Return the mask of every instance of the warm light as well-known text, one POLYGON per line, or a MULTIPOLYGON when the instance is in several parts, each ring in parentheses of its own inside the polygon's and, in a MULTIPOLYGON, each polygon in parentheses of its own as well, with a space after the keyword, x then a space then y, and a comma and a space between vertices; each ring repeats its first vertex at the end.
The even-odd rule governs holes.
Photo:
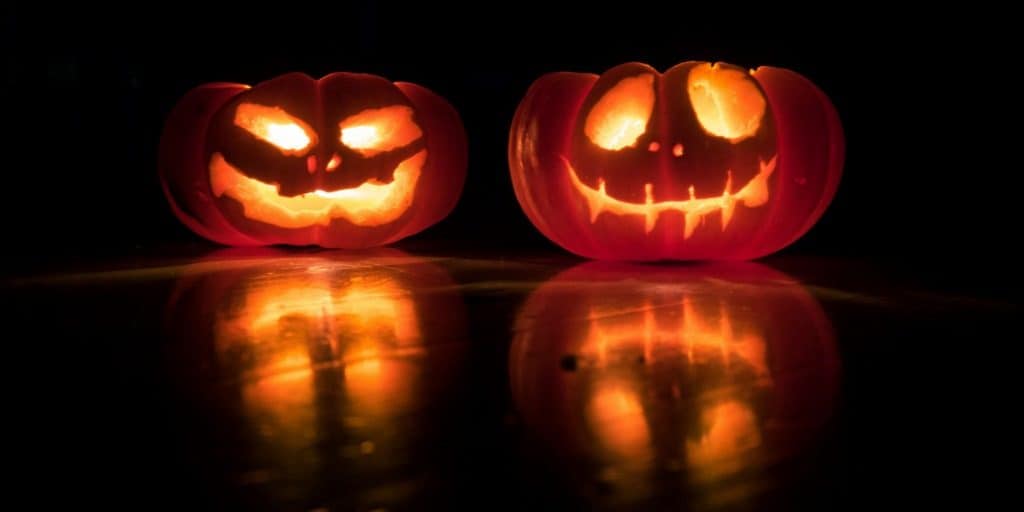
POLYGON ((391 279, 381 280, 374 279, 354 283, 342 293, 331 313, 346 320, 343 327, 352 339, 341 351, 340 358, 344 364, 344 386, 356 413, 376 416, 389 414, 407 407, 415 385, 416 367, 410 359, 424 354, 420 344, 422 339, 413 303, 407 292, 401 289, 391 279))
POLYGON ((287 154, 302 154, 315 140, 315 132, 303 121, 290 115, 279 107, 272 107, 249 103, 242 103, 237 106, 234 120, 234 124, 247 131, 256 137, 275 146, 287 154))
POLYGON ((732 314, 723 302, 718 303, 717 314, 697 309, 692 298, 684 296, 678 303, 659 304, 656 308, 649 299, 631 308, 596 307, 589 312, 589 329, 581 352, 593 354, 598 366, 606 366, 617 351, 642 348, 646 360, 652 360, 655 353, 667 349, 675 349, 690 361, 718 360, 728 368, 735 358, 753 369, 758 378, 770 378, 765 355, 766 345, 763 338, 755 334, 736 334, 732 314))
POLYGON ((415 306, 411 294, 390 277, 373 274, 352 276, 348 282, 334 283, 328 274, 312 271, 307 274, 275 281, 271 286, 253 286, 246 291, 243 302, 236 304, 238 314, 217 319, 217 348, 225 354, 241 350, 252 355, 245 358, 247 363, 257 365, 250 373, 258 378, 247 387, 246 398, 262 408, 274 409, 276 415, 285 415, 295 408, 309 408, 313 372, 340 365, 344 376, 344 386, 356 414, 389 414, 406 406, 412 396, 417 358, 423 355, 422 338, 415 306))
POLYGON ((774 171, 776 162, 775 156, 766 163, 761 161, 759 173, 753 178, 738 192, 732 192, 732 177, 730 171, 723 187, 724 191, 718 196, 703 198, 696 198, 692 185, 690 189, 690 199, 658 202, 653 201, 653 184, 645 184, 646 202, 642 204, 623 201, 610 196, 607 192, 604 180, 600 180, 597 190, 581 182, 570 162, 564 159, 574 187, 587 203, 591 222, 595 223, 600 213, 607 212, 619 215, 637 215, 645 218, 645 233, 650 233, 654 228, 663 211, 678 211, 685 215, 684 239, 688 239, 707 214, 721 212, 721 223, 723 232, 730 223, 736 204, 741 203, 748 207, 757 207, 766 203, 769 198, 767 181, 774 171))
POLYGON ((748 75, 738 70, 705 63, 692 68, 688 77, 687 88, 690 101, 698 120, 704 129, 710 134, 727 139, 735 143, 754 135, 760 126, 766 107, 766 101, 760 90, 748 75))
POLYGON ((422 137, 422 132, 417 124, 413 120, 413 110, 406 106, 390 106, 378 109, 367 109, 347 118, 340 123, 340 141, 348 147, 367 157, 407 145, 422 137))
MULTIPOLYGON (((263 360, 255 370, 256 376, 245 383, 240 395, 251 424, 263 438, 268 439, 278 449, 297 450, 315 434, 314 391, 313 367, 308 356, 307 348, 302 344, 275 348, 284 350, 263 360)), ((255 353, 268 348, 263 347, 252 347, 255 353)))
POLYGON ((606 381, 601 383, 588 404, 587 417, 593 431, 604 446, 621 457, 646 458, 650 451, 650 432, 639 398, 635 392, 627 388, 624 384, 606 381))
POLYGON ((392 182, 387 184, 371 180, 353 188, 330 191, 318 190, 291 197, 281 196, 276 185, 271 185, 249 177, 227 162, 220 153, 215 153, 210 160, 210 177, 212 190, 216 196, 226 195, 240 202, 247 218, 286 228, 298 228, 316 225, 328 225, 332 219, 341 218, 360 226, 376 226, 392 222, 401 216, 411 205, 421 170, 426 158, 426 150, 422 150, 400 163, 394 170, 392 182))
MULTIPOLYGON (((670 285, 635 302, 599 302, 590 306, 587 317, 587 330, 579 351, 597 377, 587 402, 586 419, 601 444, 617 455, 638 462, 647 458, 652 447, 648 415, 657 415, 658 411, 646 409, 644 396, 634 389, 648 389, 635 381, 637 374, 621 372, 634 368, 639 358, 647 368, 640 373, 639 382, 644 382, 655 371, 670 360, 685 360, 692 366, 710 366, 722 369, 726 375, 752 376, 758 385, 772 385, 772 375, 767 365, 765 337, 734 317, 743 313, 731 311, 727 298, 683 294, 670 285)), ((700 467, 724 461, 760 445, 761 433, 756 415, 749 405, 726 397, 701 410, 701 435, 685 441, 688 464, 700 467)), ((702 397, 705 384, 699 384, 697 388, 685 392, 702 397)), ((731 386, 719 388, 726 393, 731 386)))
POLYGON ((762 439, 756 416, 749 406, 738 401, 730 400, 702 411, 701 422, 707 430, 697 441, 686 441, 687 460, 690 465, 702 467, 727 461, 761 445, 762 439))
POLYGON ((323 327, 323 321, 343 322, 348 332, 373 331, 377 326, 384 325, 395 333, 396 340, 402 343, 410 343, 419 338, 414 308, 406 292, 390 279, 362 279, 340 289, 334 289, 324 275, 312 274, 308 276, 287 280, 276 286, 256 289, 247 294, 244 318, 239 320, 249 333, 278 328, 283 319, 296 318, 315 321, 314 326, 323 327))
POLYGON ((604 149, 617 150, 635 145, 637 140, 645 131, 655 103, 654 78, 653 74, 644 74, 623 79, 611 88, 593 107, 587 117, 584 127, 585 134, 593 143, 604 149))
MULTIPOLYGON (((371 393, 381 374, 381 367, 382 363, 379 354, 374 350, 368 350, 361 353, 348 356, 351 361, 346 364, 344 370, 346 381, 360 383, 348 387, 363 390, 369 389, 371 393)), ((353 395, 364 395, 368 393, 356 391, 353 395)))
POLYGON ((326 166, 326 172, 332 172, 339 166, 341 162, 341 158, 336 154, 331 157, 326 166))

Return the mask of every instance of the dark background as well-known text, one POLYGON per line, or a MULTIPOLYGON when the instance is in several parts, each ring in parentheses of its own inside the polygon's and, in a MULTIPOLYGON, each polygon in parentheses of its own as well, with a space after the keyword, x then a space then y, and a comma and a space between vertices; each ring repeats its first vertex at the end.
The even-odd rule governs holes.
MULTIPOLYGON (((844 269, 892 268, 902 284, 917 279, 925 290, 984 292, 1019 302, 1020 173, 1015 83, 1001 54, 1013 47, 1012 17, 1000 12, 892 10, 835 4, 789 10, 726 6, 719 12, 635 2, 578 7, 516 3, 438 7, 429 2, 413 7, 367 2, 327 9, 313 4, 249 2, 232 9, 170 3, 104 8, 30 4, 7 5, 2 27, 4 146, 3 274, 31 274, 117 260, 215 249, 182 226, 169 211, 156 175, 156 151, 164 118, 185 91, 212 80, 252 84, 292 70, 319 76, 335 71, 366 72, 420 84, 447 98, 461 114, 470 140, 466 189, 455 211, 443 222, 398 244, 413 253, 561 254, 523 216, 511 188, 505 152, 512 114, 527 87, 541 74, 558 70, 599 72, 632 59, 665 69, 683 60, 720 60, 747 67, 770 65, 794 69, 811 79, 834 101, 847 135, 847 159, 838 193, 818 225, 783 253, 785 270, 798 276, 806 261, 857 260, 858 266, 826 265, 829 279, 853 286, 858 275, 840 275, 844 269)), ((166 295, 163 289, 126 293, 94 307, 112 312, 96 322, 94 310, 48 311, 59 302, 100 302, 87 287, 69 291, 37 290, 25 308, 45 321, 19 338, 43 352, 16 364, 28 370, 13 389, 32 411, 17 419, 31 434, 14 439, 31 456, 21 473, 58 488, 35 498, 86 503, 118 496, 119 505, 131 504, 130 495, 163 496, 186 505, 202 492, 198 468, 163 464, 178 459, 177 447, 153 440, 175 428, 173 415, 160 403, 148 402, 166 383, 148 369, 159 366, 158 349, 137 344, 166 295), (61 496, 69 476, 81 486, 61 496), (105 463, 117 466, 111 473, 93 473, 105 463), (161 467, 176 478, 159 481, 161 467)), ((991 391, 967 392, 977 373, 991 373, 989 358, 1020 336, 988 317, 975 316, 954 294, 944 307, 957 314, 953 330, 913 304, 872 324, 861 316, 833 317, 843 339, 848 382, 844 397, 857 416, 845 417, 846 454, 868 453, 808 484, 808 495, 843 509, 888 499, 917 504, 931 490, 928 501, 945 502, 946 481, 962 488, 959 472, 977 467, 958 458, 988 436, 999 411, 979 404, 991 391), (978 437, 960 423, 987 431, 978 437)), ((518 298, 479 301, 472 313, 497 322, 482 333, 499 336, 518 298)), ((496 345, 479 373, 502 372, 502 347, 496 345)), ((504 411, 498 404, 480 414, 498 424, 504 411)))
POLYGON ((25 5, 9 7, 4 25, 6 109, 19 114, 10 153, 24 163, 4 166, 11 193, 4 200, 8 242, 33 248, 23 254, 32 262, 125 251, 198 240, 170 214, 156 174, 156 151, 164 117, 187 90, 212 80, 252 84, 294 70, 317 76, 340 70, 374 73, 391 79, 420 83, 447 98, 462 115, 469 138, 469 168, 465 191, 455 211, 442 223, 406 241, 404 246, 493 247, 504 250, 554 249, 523 216, 512 191, 505 153, 511 117, 526 88, 541 74, 560 70, 598 72, 634 59, 664 69, 683 60, 720 60, 747 67, 770 65, 794 69, 811 79, 833 100, 846 130, 848 154, 839 193, 819 224, 788 251, 914 262, 982 261, 1006 257, 1008 233, 1017 231, 1018 165, 994 157, 1012 145, 1013 131, 998 128, 1013 119, 1011 85, 995 62, 1010 45, 1012 33, 999 26, 1000 13, 895 12, 834 6, 796 10, 727 8, 711 13, 688 6, 630 5, 582 8, 503 3, 484 6, 413 7, 365 2, 331 9, 287 4, 218 9, 177 4, 101 9, 25 5))

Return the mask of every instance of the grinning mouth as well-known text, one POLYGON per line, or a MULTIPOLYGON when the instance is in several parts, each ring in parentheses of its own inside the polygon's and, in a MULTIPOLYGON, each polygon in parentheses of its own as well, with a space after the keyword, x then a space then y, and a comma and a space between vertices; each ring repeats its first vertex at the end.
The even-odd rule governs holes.
POLYGON ((722 195, 705 198, 696 198, 693 185, 689 187, 690 199, 653 202, 653 184, 645 183, 646 203, 633 203, 612 197, 606 191, 605 181, 600 179, 597 189, 583 183, 568 160, 563 157, 571 180, 576 190, 586 201, 589 210, 591 223, 595 222, 601 213, 607 212, 619 215, 636 215, 645 217, 645 233, 650 233, 654 228, 663 211, 678 211, 685 215, 684 239, 688 239, 706 215, 715 212, 721 212, 723 232, 730 222, 736 205, 740 203, 747 207, 757 207, 766 203, 769 198, 767 181, 775 169, 777 156, 773 156, 768 162, 761 161, 758 174, 737 192, 732 192, 732 174, 729 170, 722 195))
POLYGON ((392 183, 382 183, 374 179, 365 182, 356 187, 331 191, 317 190, 291 197, 279 195, 279 187, 247 176, 226 161, 221 153, 214 153, 209 164, 210 182, 214 194, 218 197, 226 195, 241 203, 247 218, 286 228, 300 228, 315 225, 327 226, 332 220, 341 218, 359 226, 377 226, 394 221, 404 213, 411 205, 421 169, 426 157, 426 151, 422 150, 397 165, 393 171, 392 183))

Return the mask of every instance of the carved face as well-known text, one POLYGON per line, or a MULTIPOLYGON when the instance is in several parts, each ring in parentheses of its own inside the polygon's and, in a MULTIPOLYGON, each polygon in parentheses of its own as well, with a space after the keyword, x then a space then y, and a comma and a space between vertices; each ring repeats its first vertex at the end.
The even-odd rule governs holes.
MULTIPOLYGON (((821 167, 786 167, 784 173, 778 171, 785 162, 801 164, 799 152, 789 150, 793 132, 780 115, 769 91, 775 83, 759 80, 755 74, 731 65, 690 62, 675 66, 663 74, 641 63, 622 64, 600 76, 559 73, 539 80, 520 106, 511 136, 510 159, 517 195, 529 216, 548 237, 579 254, 610 259, 688 259, 748 257, 793 236, 793 229, 807 229, 808 216, 821 214, 806 210, 805 201, 822 210, 821 199, 839 171, 830 161, 813 163, 821 167), (804 191, 815 197, 807 201, 794 196, 790 189, 808 184, 811 175, 815 185, 804 191), (757 246, 766 235, 774 239, 766 246, 757 246)), ((825 152, 833 151, 831 126, 820 116, 811 120, 825 125, 825 152)), ((820 113, 825 106, 811 90, 811 98, 820 113)), ((788 116, 794 109, 786 102, 781 115, 788 116)))
POLYGON ((700 492, 729 494, 728 477, 741 471, 750 476, 802 443, 827 420, 838 385, 838 358, 832 331, 819 305, 797 282, 766 267, 743 263, 720 266, 660 267, 594 262, 567 270, 533 292, 519 313, 509 362, 513 396, 527 426, 548 440, 560 459, 581 465, 563 472, 571 475, 594 470, 615 476, 615 494, 625 502, 638 503, 667 488, 675 490, 685 481, 700 492), (678 476, 665 479, 666 468, 678 476))
POLYGON ((584 102, 577 123, 567 171, 577 193, 585 200, 592 223, 604 216, 626 217, 628 221, 642 221, 645 234, 653 231, 659 222, 681 227, 680 236, 686 241, 701 227, 717 227, 718 233, 727 230, 737 206, 762 207, 770 198, 770 179, 776 160, 775 123, 759 84, 743 70, 724 65, 696 64, 677 67, 663 76, 636 65, 621 66, 601 77, 584 102))
POLYGON ((425 227, 424 222, 435 222, 450 210, 461 187, 465 147, 456 133, 462 130, 455 115, 442 100, 410 84, 394 84, 370 75, 335 74, 316 81, 302 74, 289 74, 241 91, 219 106, 211 115, 201 158, 210 200, 236 230, 266 243, 316 244, 343 247, 374 245, 425 227), (454 144, 444 141, 445 137, 454 137, 454 144))

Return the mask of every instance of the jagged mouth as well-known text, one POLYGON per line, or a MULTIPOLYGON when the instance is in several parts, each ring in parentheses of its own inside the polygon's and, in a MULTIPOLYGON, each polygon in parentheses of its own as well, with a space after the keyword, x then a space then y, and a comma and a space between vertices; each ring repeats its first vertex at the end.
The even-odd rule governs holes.
POLYGON ((596 189, 582 182, 569 161, 563 157, 571 181, 575 189, 585 200, 587 204, 591 223, 595 223, 600 215, 606 212, 622 216, 631 215, 644 217, 645 234, 650 233, 654 228, 662 212, 677 211, 685 215, 684 239, 688 239, 706 215, 716 212, 721 212, 721 224, 723 232, 731 221, 736 205, 741 203, 748 208, 759 207, 769 200, 769 193, 767 181, 774 171, 777 158, 777 154, 767 162, 759 161, 759 173, 737 192, 732 191, 733 183, 731 170, 727 174, 722 195, 697 199, 693 185, 689 187, 690 199, 662 201, 654 202, 653 197, 653 183, 645 183, 646 202, 636 203, 621 200, 607 194, 605 181, 601 178, 596 189))
POLYGON ((426 151, 422 150, 398 164, 394 169, 390 183, 369 180, 355 187, 330 191, 316 190, 294 196, 281 196, 277 184, 269 184, 248 176, 227 162, 221 153, 213 153, 209 166, 211 188, 216 197, 227 195, 242 204, 244 214, 247 218, 284 228, 301 228, 316 225, 328 226, 333 219, 344 219, 356 225, 372 227, 389 223, 400 217, 411 205, 420 173, 426 158, 426 151))

